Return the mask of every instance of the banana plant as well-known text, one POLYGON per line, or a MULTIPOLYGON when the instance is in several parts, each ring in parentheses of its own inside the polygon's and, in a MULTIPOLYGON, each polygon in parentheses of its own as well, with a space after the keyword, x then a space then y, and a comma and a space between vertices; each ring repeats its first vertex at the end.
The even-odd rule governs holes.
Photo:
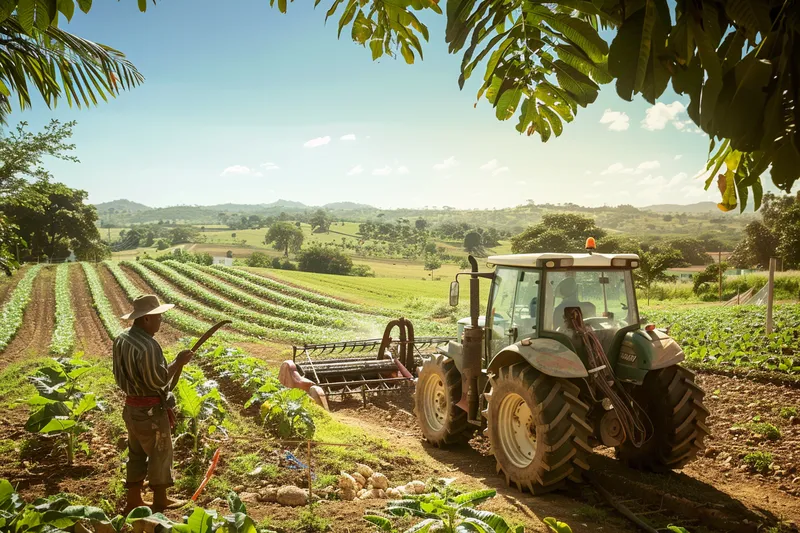
POLYGON ((88 445, 79 441, 80 435, 89 429, 84 415, 94 410, 102 408, 93 393, 87 393, 78 382, 79 378, 91 370, 91 364, 81 358, 81 353, 72 358, 56 358, 52 366, 41 368, 30 379, 38 393, 26 401, 31 408, 31 413, 24 427, 28 432, 54 436, 61 439, 62 445, 66 450, 68 466, 73 464, 76 447, 88 455, 88 445))
POLYGON ((199 453, 201 435, 211 436, 219 432, 225 433, 220 425, 225 417, 224 400, 218 389, 217 383, 212 380, 206 380, 199 369, 191 367, 179 381, 174 391, 177 401, 181 417, 184 421, 183 431, 179 433, 178 438, 186 436, 192 439, 194 455, 199 453))
POLYGON ((486 489, 455 495, 446 488, 444 493, 436 492, 420 496, 407 496, 401 500, 390 501, 384 513, 368 511, 363 518, 383 531, 394 531, 391 517, 412 516, 424 519, 404 532, 406 533, 427 533, 431 532, 444 533, 524 533, 524 526, 511 527, 504 518, 492 512, 474 509, 474 506, 496 495, 496 490, 486 489))

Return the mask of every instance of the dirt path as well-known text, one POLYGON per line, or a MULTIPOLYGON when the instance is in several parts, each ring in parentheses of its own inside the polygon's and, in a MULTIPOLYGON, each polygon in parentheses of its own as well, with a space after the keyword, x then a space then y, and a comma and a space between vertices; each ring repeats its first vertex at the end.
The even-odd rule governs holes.
POLYGON ((54 328, 55 316, 55 267, 42 267, 34 281, 31 299, 25 311, 21 327, 11 342, 0 355, 0 370, 12 362, 26 357, 47 355, 54 328))
POLYGON ((73 310, 75 317, 76 343, 76 350, 82 351, 87 354, 101 356, 110 355, 112 343, 93 305, 93 300, 87 284, 85 274, 82 267, 78 264, 70 266, 70 288, 73 310))

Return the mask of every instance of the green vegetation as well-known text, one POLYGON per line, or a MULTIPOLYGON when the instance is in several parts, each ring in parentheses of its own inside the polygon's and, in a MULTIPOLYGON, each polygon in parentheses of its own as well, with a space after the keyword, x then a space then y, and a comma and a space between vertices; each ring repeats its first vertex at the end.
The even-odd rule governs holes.
POLYGON ((740 267, 750 267, 757 266, 764 269, 768 268, 770 257, 780 257, 782 269, 800 268, 800 195, 792 196, 779 196, 769 193, 765 195, 760 220, 753 221, 746 226, 744 239, 738 244, 731 258, 732 262, 740 267))
POLYGON ((22 323, 24 312, 30 300, 34 280, 42 267, 37 265, 29 268, 20 280, 14 290, 10 298, 3 307, 0 313, 0 351, 2 351, 10 342, 16 334, 22 323))
POLYGON ((205 379, 202 371, 198 367, 192 366, 185 369, 174 390, 180 415, 182 419, 178 430, 176 440, 185 436, 191 439, 193 453, 203 457, 208 454, 201 453, 199 445, 205 442, 204 436, 212 436, 221 431, 221 425, 225 418, 224 399, 219 392, 216 382, 205 379))
POLYGON ((265 396, 266 391, 263 386, 258 390, 263 400, 260 410, 262 422, 271 429, 272 433, 283 439, 295 438, 308 439, 313 437, 316 427, 309 410, 311 400, 302 389, 277 389, 265 396))
POLYGON ((74 346, 75 342, 75 332, 74 327, 75 317, 72 309, 69 278, 69 263, 63 263, 57 267, 56 271, 55 288, 56 304, 55 323, 55 327, 50 347, 50 353, 57 355, 64 356, 69 354, 74 346))
POLYGON ((781 418, 788 419, 792 417, 798 417, 798 409, 794 407, 782 407, 779 413, 781 418))
POLYGON ((104 327, 111 338, 115 338, 119 334, 122 329, 119 321, 106 295, 101 281, 94 266, 87 262, 81 262, 87 281, 88 286, 92 296, 93 302, 93 306, 97 312, 104 327))
POLYGON ((91 370, 91 363, 84 360, 79 355, 71 359, 59 358, 54 360, 54 364, 40 369, 30 379, 37 391, 36 395, 26 401, 33 408, 25 426, 26 430, 33 433, 62 437, 62 444, 66 451, 67 465, 72 465, 76 447, 88 454, 88 444, 79 442, 79 436, 90 429, 84 415, 100 407, 93 394, 78 383, 79 378, 91 370))
POLYGON ((770 423, 754 421, 751 421, 744 426, 753 433, 761 436, 769 440, 775 441, 781 439, 781 432, 777 427, 770 423))
POLYGON ((768 473, 773 461, 772 453, 759 451, 755 451, 747 454, 743 457, 742 462, 757 472, 763 474, 768 473))

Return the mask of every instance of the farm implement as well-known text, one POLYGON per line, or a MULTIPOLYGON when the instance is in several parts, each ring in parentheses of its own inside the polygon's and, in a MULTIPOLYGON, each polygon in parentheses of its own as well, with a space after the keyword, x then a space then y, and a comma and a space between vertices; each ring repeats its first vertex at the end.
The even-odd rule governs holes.
POLYGON ((292 360, 283 361, 278 378, 285 387, 304 389, 316 401, 329 410, 328 398, 358 396, 364 402, 378 394, 401 390, 414 384, 418 368, 422 365, 424 359, 431 357, 438 347, 445 345, 456 339, 449 337, 415 337, 413 325, 409 319, 402 318, 392 321, 387 325, 381 338, 293 346, 292 360), (392 336, 396 328, 396 336, 392 336))

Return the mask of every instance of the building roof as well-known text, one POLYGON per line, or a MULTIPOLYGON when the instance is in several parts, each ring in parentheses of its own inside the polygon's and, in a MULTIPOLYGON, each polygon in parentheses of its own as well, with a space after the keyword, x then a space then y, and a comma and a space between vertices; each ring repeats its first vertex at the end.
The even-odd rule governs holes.
POLYGON ((555 260, 572 258, 574 262, 572 267, 610 267, 612 259, 621 259, 638 261, 639 257, 635 254, 602 254, 598 253, 590 254, 536 253, 532 254, 521 254, 490 256, 487 260, 488 264, 503 266, 530 267, 535 267, 538 260, 555 260))

